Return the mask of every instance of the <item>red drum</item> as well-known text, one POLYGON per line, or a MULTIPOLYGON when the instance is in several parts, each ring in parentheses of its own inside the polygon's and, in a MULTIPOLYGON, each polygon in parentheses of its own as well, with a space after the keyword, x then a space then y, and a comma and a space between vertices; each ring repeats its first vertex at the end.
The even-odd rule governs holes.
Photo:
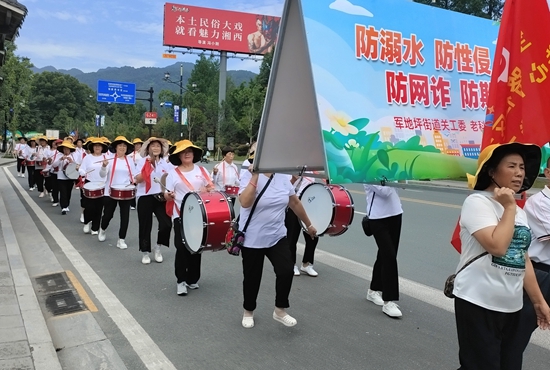
POLYGON ((187 249, 193 254, 201 253, 204 251, 217 251, 225 249, 225 235, 234 217, 234 211, 232 203, 223 192, 216 191, 199 193, 193 192, 187 193, 183 199, 181 207, 181 224, 182 240, 187 249))
POLYGON ((238 196, 239 188, 238 186, 225 185, 225 193, 230 196, 232 197, 236 197, 238 196))
POLYGON ((25 165, 28 166, 35 166, 35 161, 33 161, 27 160, 25 165))
POLYGON ((112 185, 110 188, 110 197, 116 200, 130 200, 134 198, 135 198, 136 193, 136 189, 135 185, 134 185, 128 184, 130 185, 112 185))
POLYGON ((104 182, 88 182, 82 187, 83 193, 84 196, 90 199, 94 199, 101 198, 104 196, 105 184, 104 182))
MULTIPOLYGON (((319 236, 327 235, 332 236, 336 236, 341 235, 347 231, 353 220, 354 214, 354 203, 351 194, 342 185, 327 185, 319 183, 312 183, 305 188, 300 196, 301 201, 308 216, 319 236)), ((303 228, 310 225, 302 225, 303 228)))
POLYGON ((68 179, 75 180, 77 180, 80 175, 78 169, 77 170, 78 164, 74 162, 67 164, 63 171, 65 175, 68 179))

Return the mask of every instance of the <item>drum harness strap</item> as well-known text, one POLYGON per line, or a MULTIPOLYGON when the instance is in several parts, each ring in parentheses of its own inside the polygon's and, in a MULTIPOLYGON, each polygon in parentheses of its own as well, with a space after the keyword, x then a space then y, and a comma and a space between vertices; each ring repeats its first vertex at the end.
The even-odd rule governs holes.
MULTIPOLYGON (((191 183, 189 182, 180 170, 176 166, 175 170, 176 172, 184 183, 188 188, 190 192, 194 192, 195 190, 191 183)), ((198 166, 200 169, 203 176, 209 185, 212 185, 208 175, 202 166, 198 166)), ((181 216, 181 212, 179 208, 175 202, 174 203, 178 216, 181 216)), ((170 204, 172 203, 166 203, 168 204, 166 205, 170 204)))
MULTIPOLYGON (((111 174, 111 176, 109 184, 109 188, 111 187, 114 176, 116 166, 118 159, 119 158, 115 157, 111 174)), ((126 156, 124 157, 128 168, 130 180, 130 183, 132 183, 132 179, 131 172, 127 157, 126 156)))

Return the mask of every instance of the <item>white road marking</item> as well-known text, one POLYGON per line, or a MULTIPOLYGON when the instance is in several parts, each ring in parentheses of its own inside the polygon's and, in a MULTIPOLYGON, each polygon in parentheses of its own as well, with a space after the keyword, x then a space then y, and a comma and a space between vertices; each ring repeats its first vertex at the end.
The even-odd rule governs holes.
POLYGON ((4 168, 6 175, 11 178, 16 187, 52 236, 66 256, 87 284, 103 307, 133 348, 146 367, 153 370, 176 370, 176 368, 164 354, 158 346, 119 300, 74 247, 70 242, 45 213, 35 202, 28 193, 16 180, 9 169, 4 168))
MULTIPOLYGON (((404 278, 399 278, 400 293, 407 295, 413 298, 449 312, 454 313, 454 301, 444 296, 442 289, 436 289, 414 281, 404 278)), ((372 267, 319 249, 317 248, 315 252, 315 259, 316 261, 350 274, 362 279, 370 281, 372 274, 372 267)), ((538 329, 532 334, 531 343, 535 344, 545 349, 550 350, 550 336, 549 332, 538 329)), ((298 243, 298 253, 303 255, 305 246, 304 244, 298 243)), ((443 288, 444 281, 440 282, 443 288)))

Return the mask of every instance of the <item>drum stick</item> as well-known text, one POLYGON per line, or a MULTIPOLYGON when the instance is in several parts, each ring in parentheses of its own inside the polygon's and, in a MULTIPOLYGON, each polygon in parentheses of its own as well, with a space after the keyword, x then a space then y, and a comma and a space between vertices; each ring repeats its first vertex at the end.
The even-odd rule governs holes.
POLYGON ((105 160, 111 160, 117 157, 112 157, 110 158, 106 158, 106 159, 94 162, 93 161, 94 165, 96 163, 101 163, 105 160))
POLYGON ((94 169, 92 169, 84 173, 86 174, 90 173, 96 170, 94 169))
POLYGON ((162 187, 164 191, 166 191, 170 192, 165 186, 165 185, 161 183, 159 179, 155 177, 153 180, 153 181, 157 183, 162 187))

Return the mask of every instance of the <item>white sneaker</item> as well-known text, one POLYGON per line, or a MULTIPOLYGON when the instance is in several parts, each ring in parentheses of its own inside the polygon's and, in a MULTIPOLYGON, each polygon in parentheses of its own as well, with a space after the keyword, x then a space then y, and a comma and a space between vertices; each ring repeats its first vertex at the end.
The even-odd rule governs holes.
POLYGON ((83 228, 83 232, 86 234, 90 233, 91 231, 91 222, 86 224, 85 224, 83 228))
POLYGON ((106 237, 106 231, 100 228, 99 231, 98 236, 98 240, 101 242, 105 241, 106 237))
POLYGON ((126 243, 124 239, 119 239, 117 243, 117 248, 122 249, 126 249, 128 248, 126 243))
POLYGON ((307 266, 303 266, 303 264, 300 268, 300 271, 303 272, 312 277, 317 277, 318 275, 318 273, 313 269, 313 265, 309 264, 307 266))
POLYGON ((21 174, 21 177, 24 178, 26 176, 23 174, 21 174))
POLYGON ((161 252, 160 247, 159 245, 153 247, 154 257, 155 261, 158 263, 162 263, 163 261, 163 257, 161 252))
POLYGON ((57 207, 59 204, 60 203, 52 203, 52 207, 57 207))
POLYGON ((62 211, 62 215, 66 215, 67 211, 68 213, 68 208, 63 208, 62 211))
POLYGON ((39 198, 43 198, 45 196, 44 192, 42 192, 39 194, 39 198))
POLYGON ((29 190, 30 191, 34 191, 34 187, 30 187, 29 190))
POLYGON ((71 210, 67 207, 66 210, 68 212, 71 210))
POLYGON ((186 283, 184 282, 177 284, 177 295, 182 296, 183 296, 187 295, 187 290, 186 283))
POLYGON ((18 172, 17 175, 17 177, 21 177, 21 173, 18 172))
POLYGON ((388 302, 383 304, 383 310, 382 308, 383 313, 391 317, 400 317, 402 316, 402 312, 400 311, 399 307, 395 302, 391 301, 388 302))
POLYGON ((50 199, 51 200, 49 201, 53 203, 54 200, 52 194, 49 195, 50 199))
POLYGON ((384 302, 382 298, 382 292, 378 291, 374 291, 369 289, 367 295, 366 299, 369 301, 370 301, 379 306, 383 306, 384 304, 384 302))
POLYGON ((142 263, 143 264, 150 264, 151 262, 151 258, 150 260, 149 253, 147 252, 143 252, 142 263))
POLYGON ((296 265, 294 267, 294 276, 298 276, 302 275, 300 273, 300 271, 296 265))
POLYGON ((135 210, 136 208, 132 206, 130 208, 131 210, 135 210))
POLYGON ((199 287, 198 283, 191 284, 187 284, 186 282, 186 287, 188 287, 188 288, 193 290, 198 289, 199 289, 199 287))
POLYGON ((97 231, 93 231, 92 229, 91 234, 92 235, 98 235, 99 232, 97 231))
POLYGON ((83 212, 80 216, 80 221, 81 223, 85 223, 84 215, 83 212))

